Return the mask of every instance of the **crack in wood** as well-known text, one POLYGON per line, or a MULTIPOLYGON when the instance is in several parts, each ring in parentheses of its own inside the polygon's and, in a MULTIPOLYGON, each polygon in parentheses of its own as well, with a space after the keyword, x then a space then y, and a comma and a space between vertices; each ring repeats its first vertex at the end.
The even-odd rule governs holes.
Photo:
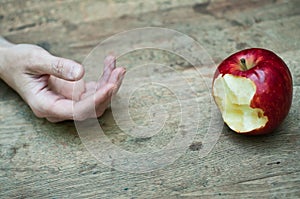
POLYGON ((10 32, 15 31, 19 31, 24 29, 31 28, 37 26, 37 24, 35 23, 31 23, 29 24, 25 24, 17 27, 13 27, 9 29, 10 32))

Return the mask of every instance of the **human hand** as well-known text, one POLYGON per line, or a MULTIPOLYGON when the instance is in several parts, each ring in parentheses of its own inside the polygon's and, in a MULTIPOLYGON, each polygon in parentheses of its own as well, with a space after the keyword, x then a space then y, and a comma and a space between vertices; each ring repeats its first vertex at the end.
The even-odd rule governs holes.
POLYGON ((109 104, 114 93, 116 93, 120 86, 126 70, 122 67, 116 68, 116 61, 113 56, 109 56, 105 59, 103 75, 98 82, 84 82, 83 78, 84 72, 83 66, 71 60, 54 56, 38 46, 26 44, 19 44, 1 48, 0 57, 0 77, 10 86, 19 93, 19 94, 30 107, 37 117, 44 118, 52 122, 57 122, 67 120, 84 120, 88 118, 97 117, 101 116, 109 104))

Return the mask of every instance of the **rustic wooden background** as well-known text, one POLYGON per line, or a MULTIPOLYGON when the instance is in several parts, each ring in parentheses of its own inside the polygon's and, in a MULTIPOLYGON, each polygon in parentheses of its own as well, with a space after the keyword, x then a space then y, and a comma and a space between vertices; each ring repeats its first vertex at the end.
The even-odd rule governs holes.
MULTIPOLYGON (((284 123, 271 135, 256 137, 239 136, 224 127, 216 145, 206 157, 200 159, 201 142, 193 142, 181 157, 172 164, 151 172, 143 173, 131 173, 120 171, 102 164, 89 153, 79 137, 73 122, 50 123, 45 120, 36 118, 28 107, 10 87, 0 80, 0 198, 7 198, 196 198, 300 198, 300 160, 299 156, 300 132, 300 19, 300 0, 231 0, 191 1, 169 0, 137 1, 121 0, 88 1, 72 0, 64 1, 4 0, 0 2, 0 35, 15 43, 30 43, 40 45, 54 54, 81 62, 99 42, 117 33, 135 28, 154 26, 174 29, 192 37, 206 49, 216 64, 233 52, 249 47, 264 47, 272 50, 285 60, 292 73, 294 81, 294 95, 292 108, 284 123)), ((199 106, 203 110, 200 134, 208 130, 207 121, 209 99, 206 95, 200 95, 206 92, 201 81, 195 74, 195 69, 182 59, 164 52, 151 52, 147 51, 134 52, 118 60, 119 64, 124 64, 129 68, 151 60, 167 63, 177 70, 189 75, 191 84, 198 89, 198 97, 202 100, 199 106)), ((170 140, 178 122, 178 117, 170 117, 170 121, 160 134, 149 139, 135 138, 121 131, 114 121, 111 110, 108 110, 99 120, 102 124, 106 134, 115 145, 135 152, 151 150, 153 146, 162 147, 170 140)), ((167 89, 145 87, 138 90, 132 100, 130 107, 132 118, 141 123, 147 118, 147 107, 157 102, 170 102, 172 95, 167 89)), ((153 71, 153 78, 171 78, 172 72, 167 70, 161 73, 153 71)), ((169 115, 178 115, 178 104, 170 107, 169 115)), ((216 66, 207 66, 208 75, 214 70, 216 66)), ((137 82, 142 81, 141 77, 132 77, 137 82)), ((211 76, 204 76, 204 81, 210 80, 211 76)), ((179 90, 184 94, 184 89, 179 90)))

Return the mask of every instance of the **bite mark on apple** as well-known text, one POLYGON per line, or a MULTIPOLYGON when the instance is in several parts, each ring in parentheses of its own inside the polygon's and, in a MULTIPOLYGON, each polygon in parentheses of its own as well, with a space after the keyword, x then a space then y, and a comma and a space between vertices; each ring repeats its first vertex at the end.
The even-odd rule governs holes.
POLYGON ((257 129, 264 127, 268 121, 268 117, 264 115, 264 111, 259 108, 251 108, 251 102, 256 92, 256 86, 253 81, 247 78, 235 76, 230 74, 225 74, 223 77, 221 73, 214 81, 213 90, 213 96, 222 114, 223 119, 226 124, 233 130, 239 133, 245 133, 257 129))

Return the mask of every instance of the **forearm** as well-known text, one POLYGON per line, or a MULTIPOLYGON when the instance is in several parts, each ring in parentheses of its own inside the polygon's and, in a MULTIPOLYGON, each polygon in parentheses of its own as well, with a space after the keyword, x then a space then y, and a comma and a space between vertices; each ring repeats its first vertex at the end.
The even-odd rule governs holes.
POLYGON ((0 35, 0 79, 2 79, 5 71, 6 69, 5 70, 6 65, 5 62, 6 52, 7 48, 14 46, 14 45, 15 44, 11 43, 2 37, 0 35))
POLYGON ((5 48, 1 46, 0 47, 0 79, 2 79, 3 75, 5 69, 4 68, 5 62, 4 64, 5 58, 5 48))
POLYGON ((4 38, 0 36, 0 48, 9 47, 14 45, 14 44, 8 41, 4 38))

